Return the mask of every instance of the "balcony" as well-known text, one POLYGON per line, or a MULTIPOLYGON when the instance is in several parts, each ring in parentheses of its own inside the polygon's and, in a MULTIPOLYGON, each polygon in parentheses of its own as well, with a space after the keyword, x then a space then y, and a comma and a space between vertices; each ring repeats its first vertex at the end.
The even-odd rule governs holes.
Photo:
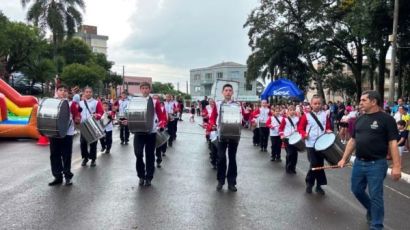
POLYGON ((210 79, 204 79, 206 80, 201 80, 200 83, 202 85, 212 85, 214 82, 214 80, 210 79))

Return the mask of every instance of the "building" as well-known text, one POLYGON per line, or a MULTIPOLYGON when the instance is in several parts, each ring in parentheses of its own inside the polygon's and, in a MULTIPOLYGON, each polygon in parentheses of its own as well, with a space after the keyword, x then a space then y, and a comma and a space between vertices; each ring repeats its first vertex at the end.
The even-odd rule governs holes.
POLYGON ((85 41, 91 48, 94 53, 101 53, 107 55, 107 42, 109 37, 107 36, 102 35, 98 35, 96 26, 84 25, 83 25, 79 28, 79 32, 78 32, 73 36, 79 38, 85 41))
POLYGON ((209 67, 199 68, 190 70, 190 93, 193 100, 202 100, 206 96, 210 97, 216 92, 212 92, 212 88, 217 80, 222 80, 235 81, 239 82, 239 95, 234 96, 236 100, 243 101, 259 101, 258 97, 256 93, 256 83, 254 80, 247 85, 245 77, 246 76, 247 66, 233 62, 223 62, 209 67))
POLYGON ((117 95, 120 95, 123 90, 127 91, 130 95, 137 94, 137 95, 140 94, 140 83, 143 82, 150 82, 148 83, 152 84, 152 78, 150 77, 146 77, 128 76, 124 76, 124 84, 117 87, 117 95))

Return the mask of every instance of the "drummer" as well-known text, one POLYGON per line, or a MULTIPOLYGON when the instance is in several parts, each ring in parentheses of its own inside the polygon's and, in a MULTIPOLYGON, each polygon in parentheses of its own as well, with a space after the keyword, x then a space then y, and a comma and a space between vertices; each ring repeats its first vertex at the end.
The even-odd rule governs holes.
MULTIPOLYGON (((92 97, 93 93, 92 88, 88 86, 84 88, 84 95, 83 93, 84 100, 80 101, 81 113, 81 123, 86 122, 89 118, 93 116, 96 120, 100 120, 100 119, 104 112, 102 107, 102 103, 92 97)), ((88 144, 85 138, 82 133, 80 140, 81 146, 81 153, 83 160, 81 165, 86 166, 90 158, 91 160, 91 167, 96 167, 96 159, 97 145, 98 141, 88 144), (91 147, 88 152, 88 145, 91 147)))
POLYGON ((281 108, 278 106, 274 107, 272 107, 272 112, 273 110, 274 114, 268 118, 266 126, 267 126, 270 132, 269 133, 271 141, 271 161, 274 161, 281 162, 281 151, 282 141, 279 134, 279 128, 281 124, 282 119, 281 112, 281 108))
MULTIPOLYGON (((217 191, 223 190, 222 189, 226 179, 228 183, 228 189, 233 192, 237 191, 236 185, 237 171, 236 155, 239 142, 231 140, 222 140, 220 139, 218 143, 218 151, 217 174, 218 185, 216 186, 217 191), (228 153, 229 163, 227 169, 227 162, 226 151, 228 148, 228 153)), ((237 103, 232 100, 233 90, 233 86, 230 84, 226 84, 223 86, 222 93, 225 99, 222 101, 218 101, 216 106, 212 112, 210 119, 210 124, 213 130, 218 130, 219 113, 222 104, 232 104, 237 103)))
POLYGON ((176 109, 177 109, 175 104, 173 100, 172 102, 172 97, 169 93, 168 95, 167 93, 166 98, 164 103, 167 114, 168 120, 167 129, 168 127, 168 133, 170 134, 170 138, 168 144, 169 147, 172 147, 173 141, 174 141, 176 137, 177 127, 176 112, 177 112, 176 109))
POLYGON ((268 104, 267 100, 262 100, 261 103, 261 107, 257 116, 257 124, 259 128, 260 136, 260 144, 261 150, 259 151, 266 152, 267 152, 267 149, 270 131, 266 124, 268 119, 272 116, 272 114, 269 108, 269 104, 268 104))
POLYGON ((288 141, 288 137, 292 134, 296 132, 297 132, 297 125, 299 121, 299 117, 297 116, 296 115, 295 106, 291 105, 289 105, 287 111, 287 116, 282 118, 281 124, 279 128, 279 133, 281 138, 284 142, 285 144, 286 156, 286 173, 291 174, 296 174, 296 167, 298 156, 297 148, 293 145, 289 145, 288 141))
MULTIPOLYGON (((137 174, 139 178, 139 186, 151 186, 151 182, 153 178, 155 169, 155 153, 156 133, 158 128, 162 129, 165 127, 166 123, 165 117, 162 115, 161 108, 159 100, 155 100, 154 108, 155 112, 153 116, 154 123, 150 133, 135 133, 134 138, 134 152, 136 156, 136 166, 137 174), (145 149, 145 165, 143 159, 144 157, 144 147, 145 149)), ((142 82, 140 85, 140 90, 143 97, 148 98, 151 91, 151 87, 150 83, 146 82, 142 82)))
MULTIPOLYGON (((156 155, 156 158, 157 168, 161 168, 162 158, 164 156, 166 156, 167 145, 166 141, 162 146, 157 147, 155 151, 156 155)), ((164 102, 161 101, 159 95, 153 95, 154 104, 157 102, 155 101, 160 101, 160 106, 161 114, 162 118, 160 119, 165 120, 167 119, 167 116, 164 103, 164 102)))
POLYGON ((121 145, 126 144, 128 144, 129 140, 130 133, 129 130, 128 125, 125 125, 123 121, 125 120, 125 113, 127 109, 129 101, 128 99, 128 95, 126 91, 125 91, 121 93, 121 98, 118 102, 119 110, 118 116, 119 114, 120 131, 120 135, 121 145))
MULTIPOLYGON (((69 127, 67 131, 67 135, 63 138, 50 138, 50 159, 52 175, 54 176, 54 180, 48 184, 52 186, 62 184, 63 180, 63 176, 65 177, 66 185, 72 185, 72 180, 73 174, 71 170, 72 148, 74 131, 74 123, 80 123, 81 117, 78 106, 74 101, 69 102, 70 110, 70 123, 69 127)), ((57 99, 66 99, 67 95, 67 90, 68 88, 64 85, 58 85, 57 88, 57 99)))
POLYGON ((257 120, 256 122, 257 117, 260 112, 259 107, 259 105, 255 103, 254 106, 253 110, 251 112, 250 119, 251 127, 253 127, 253 145, 255 146, 259 146, 260 144, 260 133, 259 128, 257 125, 257 120))
POLYGON ((317 170, 313 171, 312 168, 317 167, 322 167, 324 164, 324 157, 322 153, 318 152, 314 149, 314 145, 317 139, 322 135, 327 132, 331 133, 332 132, 330 123, 330 119, 327 117, 326 112, 321 110, 322 106, 322 99, 318 95, 314 95, 311 100, 310 105, 312 109, 301 116, 298 126, 298 130, 305 142, 309 163, 310 161, 310 168, 306 176, 306 193, 310 194, 312 193, 312 189, 316 181, 316 191, 318 194, 325 195, 325 191, 320 187, 327 184, 326 174, 324 170, 317 170))
POLYGON ((104 137, 100 139, 101 147, 102 147, 101 152, 109 155, 112 144, 112 138, 113 124, 113 120, 115 116, 115 112, 109 110, 109 102, 107 101, 102 102, 103 106, 104 113, 102 117, 103 124, 102 124, 104 129, 105 135, 104 137))

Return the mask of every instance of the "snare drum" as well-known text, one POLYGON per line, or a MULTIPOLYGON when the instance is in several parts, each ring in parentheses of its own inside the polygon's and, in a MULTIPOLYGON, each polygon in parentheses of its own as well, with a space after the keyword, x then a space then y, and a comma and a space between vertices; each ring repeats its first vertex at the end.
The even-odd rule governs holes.
POLYGON ((325 133, 318 137, 314 145, 315 150, 318 151, 322 152, 325 158, 331 165, 335 165, 341 160, 343 156, 344 149, 345 148, 340 145, 336 144, 336 135, 333 133, 325 133))
POLYGON ((66 136, 70 123, 70 110, 68 101, 64 99, 46 98, 41 100, 37 115, 37 128, 40 133, 45 136, 59 138, 63 138, 66 136))
POLYGON ((167 131, 163 131, 161 132, 157 132, 156 135, 156 141, 155 148, 158 148, 165 144, 169 140, 170 136, 167 131))
POLYGON ((97 141, 105 136, 104 128, 102 127, 100 122, 99 122, 92 116, 88 118, 88 119, 81 123, 80 128, 81 135, 84 137, 88 144, 93 143, 97 141))
POLYGON ((126 112, 126 118, 128 122, 129 131, 133 133, 141 132, 142 133, 148 133, 152 130, 154 122, 154 114, 155 114, 153 101, 151 97, 132 97, 129 102, 128 106, 128 110, 126 112))
POLYGON ((298 150, 299 151, 305 151, 306 145, 305 147, 305 143, 302 138, 302 136, 297 132, 295 132, 288 136, 288 141, 289 145, 291 145, 295 146, 298 150))
POLYGON ((220 138, 223 140, 228 140, 239 141, 241 133, 241 123, 242 119, 241 112, 241 108, 239 104, 222 104, 220 109, 219 126, 219 130, 220 138))

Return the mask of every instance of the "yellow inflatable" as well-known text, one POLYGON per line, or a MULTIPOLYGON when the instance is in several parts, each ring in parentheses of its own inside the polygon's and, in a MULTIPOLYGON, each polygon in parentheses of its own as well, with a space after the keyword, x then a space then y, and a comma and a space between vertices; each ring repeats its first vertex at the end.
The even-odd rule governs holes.
POLYGON ((14 114, 18 116, 30 116, 33 108, 31 107, 25 107, 21 108, 19 107, 14 103, 6 97, 6 105, 8 110, 14 114))

